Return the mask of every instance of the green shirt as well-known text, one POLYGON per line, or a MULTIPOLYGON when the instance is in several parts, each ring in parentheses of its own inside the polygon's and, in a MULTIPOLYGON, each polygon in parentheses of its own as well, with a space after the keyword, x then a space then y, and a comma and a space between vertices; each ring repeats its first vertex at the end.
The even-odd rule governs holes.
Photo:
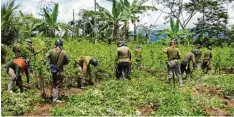
POLYGON ((189 52, 185 55, 184 60, 185 61, 189 63, 191 61, 192 61, 194 65, 195 63, 195 55, 191 52, 189 52))
POLYGON ((46 56, 47 59, 49 59, 49 64, 54 64, 61 68, 62 69, 66 62, 65 62, 67 58, 68 63, 67 61, 68 64, 69 60, 68 57, 65 51, 63 50, 62 50, 59 48, 55 48, 50 50, 49 51, 46 56), (61 52, 59 51, 61 50, 61 52))
POLYGON ((181 55, 179 49, 175 47, 169 47, 164 49, 164 53, 166 53, 168 57, 168 61, 172 60, 176 60, 181 58, 181 55))
POLYGON ((204 52, 204 56, 203 59, 206 60, 210 60, 212 57, 212 51, 211 50, 207 50, 204 52))

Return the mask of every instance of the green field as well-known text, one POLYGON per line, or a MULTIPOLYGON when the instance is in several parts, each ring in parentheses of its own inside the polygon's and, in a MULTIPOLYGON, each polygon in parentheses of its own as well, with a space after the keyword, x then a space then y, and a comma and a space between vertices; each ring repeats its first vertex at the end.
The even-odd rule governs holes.
MULTIPOLYGON (((1 116, 234 116, 234 18, 233 12, 234 4, 234 0, 68 0, 1 0, 1 116), (169 46, 176 45, 182 55, 179 64, 183 61, 184 56, 189 52, 201 46, 202 55, 201 59, 206 60, 205 51, 212 48, 212 59, 206 64, 211 63, 212 70, 206 74, 201 70, 192 70, 192 76, 190 80, 186 79, 185 73, 183 76, 183 86, 179 86, 178 79, 175 77, 172 82, 168 82, 168 70, 167 66, 174 67, 166 60, 170 58, 162 51, 169 46), (64 76, 60 94, 60 98, 56 103, 52 101, 51 91, 52 83, 52 75, 49 67, 53 62, 47 60, 46 54, 50 49, 54 49, 56 44, 66 52, 70 61, 69 64, 63 67, 64 70, 60 76, 64 76), (22 75, 24 92, 21 93, 15 82, 13 85, 12 91, 8 91, 8 84, 11 79, 9 74, 13 77, 14 73, 8 72, 9 62, 19 57, 26 59, 26 61, 19 59, 13 62, 16 66, 14 70, 17 71, 17 65, 23 70, 25 62, 27 67, 29 58, 32 72, 30 74, 30 83, 27 83, 26 75, 22 75), (126 44, 131 52, 131 80, 122 79, 116 80, 116 68, 126 65, 126 63, 117 64, 118 59, 126 59, 130 58, 129 56, 118 56, 119 52, 117 46, 118 43, 126 44), (83 70, 78 69, 79 65, 82 60, 77 61, 83 56, 90 56, 94 58, 89 61, 91 70, 90 78, 93 83, 86 83, 84 88, 78 88, 78 76, 84 78, 85 62, 81 66, 83 70), (142 49, 142 64, 139 68, 138 58, 134 55, 135 50, 139 45, 142 49), (95 68, 96 60, 99 62, 95 68)), ((16 74, 15 80, 19 81, 19 74, 16 74)), ((55 81, 59 80, 56 75, 55 81)), ((59 56, 56 58, 63 58, 59 56)))
MULTIPOLYGON (((214 48, 212 52, 214 57, 212 61, 213 70, 211 75, 205 75, 200 71, 194 71, 191 81, 184 79, 185 85, 184 87, 178 87, 177 85, 165 83, 167 76, 167 71, 165 68, 166 55, 162 52, 166 45, 148 44, 142 45, 143 51, 143 61, 144 67, 141 71, 134 68, 135 64, 134 55, 133 56, 131 80, 115 80, 115 64, 116 50, 117 48, 115 44, 109 45, 102 43, 93 44, 88 41, 67 39, 69 40, 64 40, 64 49, 72 61, 65 68, 65 77, 63 83, 62 98, 65 102, 61 104, 54 104, 41 97, 41 90, 35 87, 36 77, 44 78, 44 83, 46 88, 49 89, 51 78, 47 67, 43 65, 44 53, 37 54, 35 61, 32 62, 35 73, 31 74, 30 89, 25 89, 25 93, 20 93, 16 90, 13 94, 6 94, 6 88, 9 78, 4 69, 5 64, 2 64, 2 80, 2 96, 2 116, 25 115, 40 115, 63 116, 72 116, 76 115, 85 116, 96 116, 107 115, 111 116, 118 115, 132 116, 147 115, 171 115, 169 116, 176 115, 196 116, 207 115, 234 115, 234 99, 233 101, 234 93, 234 74, 227 74, 221 69, 233 66, 228 60, 231 55, 232 48, 214 48), (86 87, 84 90, 78 89, 70 86, 75 73, 74 60, 81 55, 88 55, 92 56, 98 60, 99 64, 97 68, 92 67, 92 75, 96 82, 94 85, 86 87), (218 63, 220 70, 213 72, 218 63), (218 55, 222 52, 222 56, 218 55)), ((33 38, 34 43, 39 43, 34 45, 36 51, 38 51, 45 47, 45 42, 40 40, 46 39, 48 38, 37 38, 33 38)), ((184 46, 178 46, 183 56, 192 49, 192 47, 184 46)), ((7 47, 9 54, 6 59, 9 60, 14 57, 10 47, 7 47)), ((129 47, 133 55, 133 53, 136 43, 128 43, 129 47)), ((50 39, 52 49, 54 40, 50 39)), ((26 77, 22 79, 26 81, 26 77)))

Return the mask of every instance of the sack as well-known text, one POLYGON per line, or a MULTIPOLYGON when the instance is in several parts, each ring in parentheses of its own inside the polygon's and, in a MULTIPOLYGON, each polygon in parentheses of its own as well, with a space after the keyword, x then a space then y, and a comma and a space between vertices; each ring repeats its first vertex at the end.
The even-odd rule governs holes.
POLYGON ((59 69, 57 65, 52 64, 51 63, 50 68, 51 73, 55 73, 59 72, 59 69))

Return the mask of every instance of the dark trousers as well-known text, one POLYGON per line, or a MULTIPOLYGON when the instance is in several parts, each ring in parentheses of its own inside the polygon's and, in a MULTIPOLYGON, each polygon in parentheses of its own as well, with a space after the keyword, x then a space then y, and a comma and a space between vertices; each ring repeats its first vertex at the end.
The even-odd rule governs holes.
POLYGON ((128 79, 130 79, 131 65, 131 63, 127 62, 121 62, 117 64, 116 77, 118 79, 120 79, 120 77, 123 77, 123 72, 125 76, 124 77, 128 79))
POLYGON ((181 75, 183 76, 184 71, 186 74, 186 76, 189 80, 191 76, 191 71, 189 62, 183 61, 180 66, 181 68, 181 75))
POLYGON ((211 69, 211 61, 209 60, 203 60, 202 67, 203 72, 207 74, 211 69))

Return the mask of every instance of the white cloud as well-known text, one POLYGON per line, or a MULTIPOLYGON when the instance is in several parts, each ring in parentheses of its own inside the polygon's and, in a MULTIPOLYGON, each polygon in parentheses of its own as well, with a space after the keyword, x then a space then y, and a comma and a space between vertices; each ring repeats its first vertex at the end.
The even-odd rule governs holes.
MULTIPOLYGON (((59 15, 57 20, 60 22, 62 22, 67 23, 73 19, 73 8, 75 12, 75 19, 79 18, 77 14, 79 13, 80 9, 87 9, 91 10, 94 9, 94 0, 53 0, 51 1, 58 2, 59 4, 59 15)), ((140 23, 138 24, 144 24, 146 23, 148 25, 152 24, 156 24, 157 25, 157 29, 162 29, 169 28, 169 24, 163 24, 165 23, 164 16, 167 14, 162 13, 160 17, 159 16, 161 12, 162 11, 149 11, 145 13, 141 15, 140 16, 140 23), (159 17, 158 21, 156 23, 156 19, 159 17)), ((35 17, 39 17, 38 14, 38 9, 39 5, 38 4, 40 0, 18 0, 16 1, 20 3, 20 10, 21 10, 25 13, 32 13, 35 17)), ((228 12, 229 16, 229 20, 228 25, 234 24, 234 7, 234 3, 230 3, 229 5, 228 3, 229 8, 228 12)), ((112 3, 108 1, 104 0, 97 0, 98 4, 106 8, 110 11, 111 11, 112 3)), ((196 14, 188 24, 187 27, 190 28, 194 27, 194 23, 198 22, 197 21, 197 17, 198 17, 202 16, 200 14, 196 14)), ((155 4, 154 0, 150 1, 145 4, 148 5, 152 5, 152 4, 156 5, 157 8, 162 9, 163 9, 163 6, 161 5, 155 4)), ((133 28, 133 27, 131 24, 130 27, 131 31, 133 28)), ((50 1, 51 0, 46 0, 46 1, 50 1)), ((132 0, 130 0, 131 3, 132 0)), ((3 1, 5 0, 1 0, 3 1)), ((185 0, 187 1, 189 0, 185 0)))

